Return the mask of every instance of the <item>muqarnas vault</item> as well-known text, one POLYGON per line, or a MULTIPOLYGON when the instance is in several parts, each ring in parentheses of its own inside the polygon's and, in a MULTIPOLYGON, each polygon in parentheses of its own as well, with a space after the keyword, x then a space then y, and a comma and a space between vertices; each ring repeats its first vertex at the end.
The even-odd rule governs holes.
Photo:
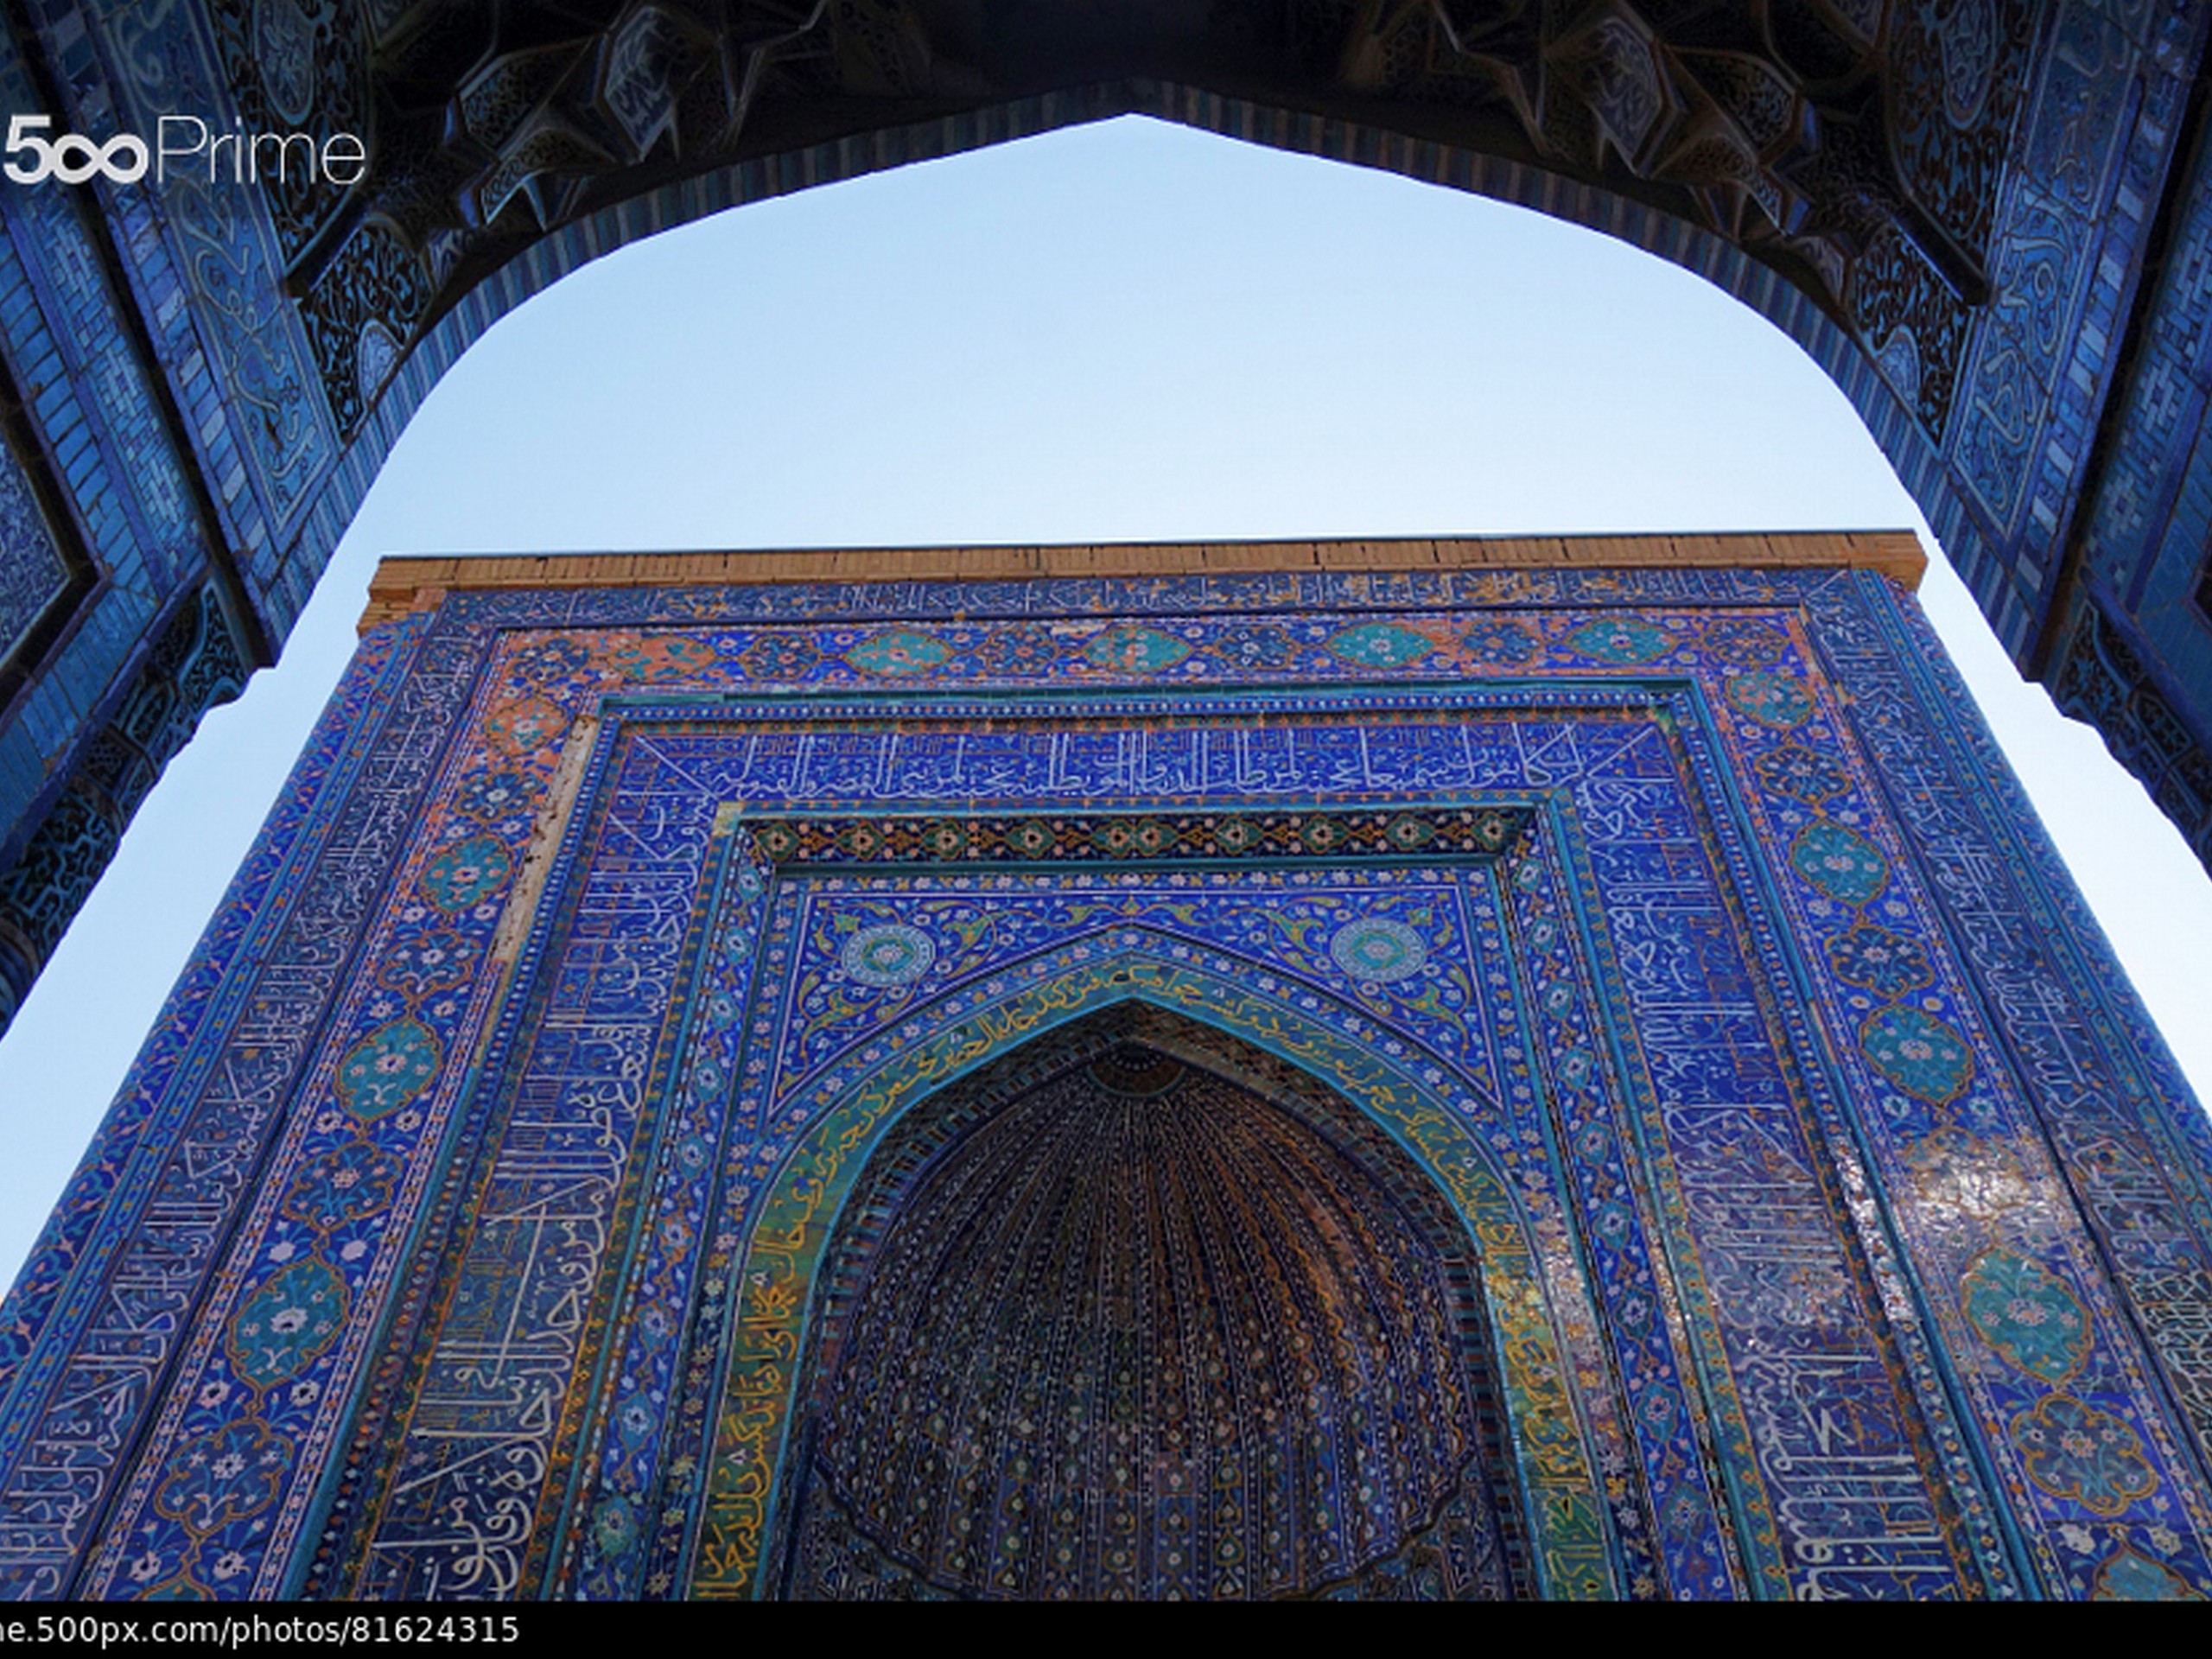
POLYGON ((1920 555, 1909 536, 1803 536, 389 563, 358 658, 5 1313, 0 1587, 47 1597, 2133 1598, 2199 1595, 2209 1586, 2207 1129, 1909 596, 1920 555))

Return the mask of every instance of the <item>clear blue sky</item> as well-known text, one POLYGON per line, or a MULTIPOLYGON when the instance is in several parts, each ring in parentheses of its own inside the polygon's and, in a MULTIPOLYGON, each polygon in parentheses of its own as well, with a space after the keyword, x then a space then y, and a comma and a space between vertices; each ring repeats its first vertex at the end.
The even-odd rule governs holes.
MULTIPOLYGON (((1461 194, 1131 118, 803 194, 656 238, 575 274, 493 328, 440 385, 399 443, 285 656, 238 703, 216 713, 142 810, 122 853, 0 1046, 0 1104, 11 1154, 0 1168, 0 1276, 10 1281, 345 662, 372 565, 380 554, 1322 536, 1918 526, 1918 515, 1841 396, 1786 338, 1693 276, 1596 235, 1461 194)), ((1938 569, 1923 596, 2200 1091, 2212 1085, 2212 883, 2088 729, 2057 720, 2039 690, 2020 687, 1956 583, 1938 569)))

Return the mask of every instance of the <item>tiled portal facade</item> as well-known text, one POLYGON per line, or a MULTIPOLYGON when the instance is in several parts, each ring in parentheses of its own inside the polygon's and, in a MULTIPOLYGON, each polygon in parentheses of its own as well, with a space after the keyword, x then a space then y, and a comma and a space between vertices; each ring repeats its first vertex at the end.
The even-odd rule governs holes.
POLYGON ((0 1588, 95 1597, 947 1596, 2151 1597, 2212 1589, 2211 1137, 1911 602, 1909 537, 1485 544, 1367 547, 1015 550, 388 564, 355 663, 0 1321, 0 1588))

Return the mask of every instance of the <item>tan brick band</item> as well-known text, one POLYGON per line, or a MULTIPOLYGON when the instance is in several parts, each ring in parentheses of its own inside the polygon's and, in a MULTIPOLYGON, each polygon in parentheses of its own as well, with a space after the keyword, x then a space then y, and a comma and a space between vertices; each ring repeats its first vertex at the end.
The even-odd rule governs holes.
POLYGON ((908 580, 1014 580, 1083 575, 1109 576, 1319 569, 1391 571, 1428 569, 1690 566, 1747 568, 1847 566, 1874 569, 1913 590, 1925 570, 1926 555, 1910 531, 1473 538, 1091 544, 385 558, 372 579, 361 629, 435 605, 451 589, 601 588, 908 580))

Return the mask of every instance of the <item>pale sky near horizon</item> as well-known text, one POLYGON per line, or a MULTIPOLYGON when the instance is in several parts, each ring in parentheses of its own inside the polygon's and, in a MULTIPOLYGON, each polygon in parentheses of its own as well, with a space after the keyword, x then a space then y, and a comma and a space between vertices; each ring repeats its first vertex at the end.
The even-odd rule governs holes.
MULTIPOLYGON (((142 809, 118 859, 0 1045, 0 1116, 11 1150, 0 1173, 0 1280, 15 1274, 343 665, 374 558, 386 553, 1914 526, 1934 541, 1849 406, 1794 343, 1695 277, 1591 232, 1435 188, 1130 118, 799 194, 659 236, 577 272, 495 327, 439 385, 397 445, 278 668, 212 717, 142 809)), ((2212 1090, 2212 882, 2094 736, 2018 682, 1956 582, 1938 564, 1922 597, 2198 1091, 2212 1090)))

